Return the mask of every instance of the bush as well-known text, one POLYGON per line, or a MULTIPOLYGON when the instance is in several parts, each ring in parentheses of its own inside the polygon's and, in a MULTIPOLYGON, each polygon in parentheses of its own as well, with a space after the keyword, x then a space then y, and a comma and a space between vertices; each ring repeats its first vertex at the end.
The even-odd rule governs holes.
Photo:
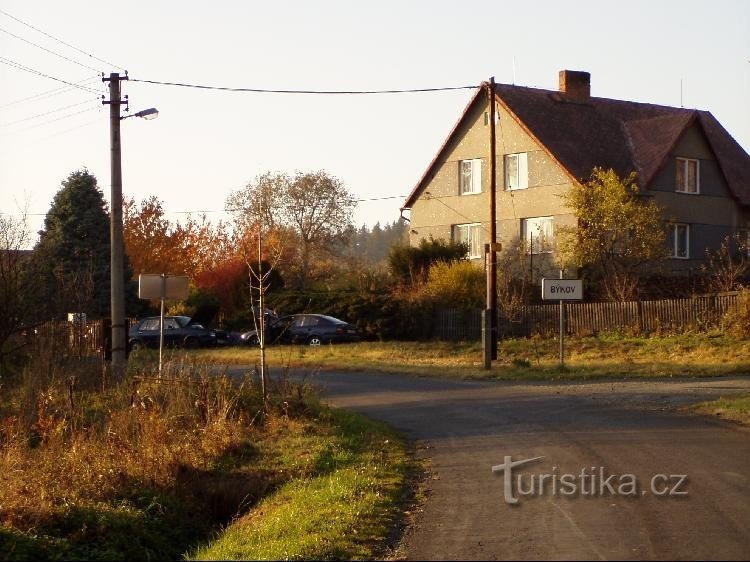
POLYGON ((730 309, 724 316, 722 320, 722 328, 729 334, 739 337, 746 338, 750 337, 750 289, 743 289, 739 292, 736 306, 730 309))
POLYGON ((423 238, 417 247, 405 245, 397 245, 392 247, 389 254, 389 267, 393 276, 401 282, 415 284, 423 282, 427 279, 430 267, 435 263, 446 262, 453 262, 464 259, 468 250, 466 243, 447 242, 441 239, 435 240, 431 236, 428 240, 423 238))
POLYGON ((427 281, 422 289, 421 294, 438 306, 463 309, 480 308, 484 306, 486 282, 483 270, 468 261, 462 261, 453 263, 441 262, 433 264, 430 268, 427 281))

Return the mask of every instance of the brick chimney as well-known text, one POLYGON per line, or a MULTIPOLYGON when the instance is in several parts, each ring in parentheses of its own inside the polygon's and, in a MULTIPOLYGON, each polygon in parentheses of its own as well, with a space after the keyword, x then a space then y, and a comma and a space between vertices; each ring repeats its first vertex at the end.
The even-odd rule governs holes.
POLYGON ((559 73, 559 90, 561 94, 568 99, 576 101, 587 101, 590 97, 590 73, 582 71, 562 70, 559 73))

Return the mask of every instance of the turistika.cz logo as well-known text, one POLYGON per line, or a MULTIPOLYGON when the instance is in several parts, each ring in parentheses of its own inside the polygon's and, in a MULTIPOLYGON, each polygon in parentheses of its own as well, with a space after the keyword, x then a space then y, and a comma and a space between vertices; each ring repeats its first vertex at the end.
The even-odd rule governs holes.
MULTIPOLYGON (((605 467, 586 467, 576 474, 559 472, 557 467, 553 467, 552 472, 525 475, 517 472, 514 479, 514 469, 544 458, 542 456, 514 461, 511 456, 504 456, 504 463, 492 467, 492 473, 502 473, 504 484, 504 501, 510 505, 519 505, 519 496, 541 496, 545 495, 573 497, 578 496, 601 497, 614 496, 637 497, 645 496, 648 491, 640 485, 638 478, 632 474, 609 474, 605 467)), ((656 474, 650 480, 650 492, 657 497, 675 497, 688 495, 687 487, 688 479, 686 474, 656 474)))

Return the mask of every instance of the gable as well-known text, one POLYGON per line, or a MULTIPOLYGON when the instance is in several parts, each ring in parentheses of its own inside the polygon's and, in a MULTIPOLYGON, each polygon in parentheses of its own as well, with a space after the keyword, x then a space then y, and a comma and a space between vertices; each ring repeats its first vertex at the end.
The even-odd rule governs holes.
MULTIPOLYGON (((725 179, 732 196, 743 205, 750 205, 750 157, 709 112, 594 97, 572 99, 555 91, 500 84, 496 84, 495 92, 497 100, 518 122, 575 181, 587 182, 594 167, 611 168, 624 177, 636 171, 640 187, 647 188, 665 164, 686 129, 693 123, 698 123, 725 179)), ((441 161, 472 106, 485 102, 485 89, 479 89, 440 150, 406 200, 403 208, 410 208, 425 186, 436 165, 441 161)), ((498 155, 507 152, 498 144, 498 155)))

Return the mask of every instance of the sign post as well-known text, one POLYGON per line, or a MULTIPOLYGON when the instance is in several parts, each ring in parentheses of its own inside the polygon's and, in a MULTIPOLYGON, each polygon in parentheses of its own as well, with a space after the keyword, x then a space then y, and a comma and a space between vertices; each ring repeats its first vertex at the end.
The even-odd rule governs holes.
POLYGON ((160 299, 160 305, 159 368, 158 366, 159 377, 162 373, 164 339, 164 321, 165 299, 184 299, 188 297, 189 291, 189 278, 186 276, 172 276, 164 274, 139 274, 139 298, 151 300, 160 299))
POLYGON ((564 369, 564 346, 565 324, 565 301, 570 300, 581 300, 583 297, 583 289, 582 280, 578 279, 563 279, 563 270, 560 270, 560 280, 542 278, 542 300, 558 300, 560 308, 560 366, 564 369))

